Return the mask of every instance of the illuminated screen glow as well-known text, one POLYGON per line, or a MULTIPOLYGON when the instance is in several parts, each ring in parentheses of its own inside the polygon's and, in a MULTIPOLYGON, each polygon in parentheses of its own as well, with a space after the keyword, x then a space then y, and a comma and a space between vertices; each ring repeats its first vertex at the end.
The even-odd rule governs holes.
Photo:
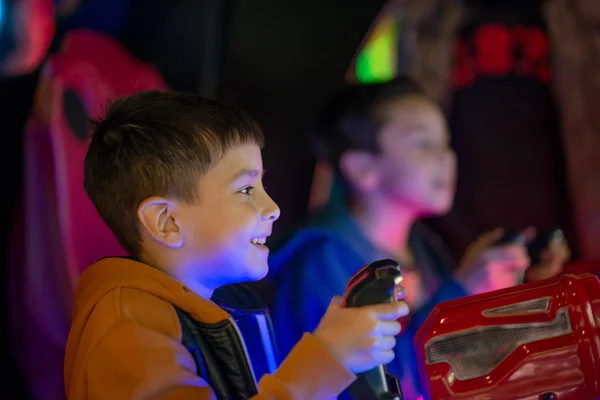
POLYGON ((397 66, 399 22, 390 17, 386 17, 377 25, 364 46, 357 55, 355 63, 355 76, 357 81, 361 83, 373 83, 386 81, 392 79, 395 75, 397 70, 397 66))
POLYGON ((345 76, 347 81, 361 84, 378 83, 391 80, 397 75, 399 70, 403 70, 406 66, 398 64, 403 63, 401 59, 403 31, 406 19, 406 3, 402 0, 388 0, 371 25, 356 53, 351 65, 345 76))

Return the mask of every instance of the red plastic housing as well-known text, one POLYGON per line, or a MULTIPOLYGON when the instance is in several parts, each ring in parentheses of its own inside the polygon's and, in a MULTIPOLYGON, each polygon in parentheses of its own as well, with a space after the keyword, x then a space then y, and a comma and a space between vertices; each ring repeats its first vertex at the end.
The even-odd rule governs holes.
POLYGON ((578 400, 600 398, 600 339, 598 333, 600 322, 600 280, 592 274, 567 274, 560 277, 442 303, 435 308, 417 333, 414 342, 424 399, 443 400, 447 399, 578 400))

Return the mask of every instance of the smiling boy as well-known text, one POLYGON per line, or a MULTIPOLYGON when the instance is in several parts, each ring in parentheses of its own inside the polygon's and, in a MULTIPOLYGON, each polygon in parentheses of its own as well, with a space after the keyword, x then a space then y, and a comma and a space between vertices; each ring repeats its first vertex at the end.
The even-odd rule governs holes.
POLYGON ((117 100, 93 132, 84 167, 84 187, 99 213, 131 258, 104 258, 86 269, 80 278, 75 295, 73 319, 65 356, 65 386, 69 400, 103 399, 329 399, 338 395, 354 380, 356 374, 393 359, 394 336, 401 332, 397 319, 409 312, 405 303, 343 310, 335 298, 316 330, 305 335, 280 366, 275 359, 277 350, 271 335, 270 320, 259 299, 239 283, 261 279, 268 273, 266 240, 281 211, 262 187, 262 131, 255 121, 237 107, 188 94, 149 91, 117 100))

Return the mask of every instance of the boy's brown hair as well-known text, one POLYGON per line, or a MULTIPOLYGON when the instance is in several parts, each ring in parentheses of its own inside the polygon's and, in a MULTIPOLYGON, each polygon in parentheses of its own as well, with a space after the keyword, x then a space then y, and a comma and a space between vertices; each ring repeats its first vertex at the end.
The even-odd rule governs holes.
POLYGON ((137 209, 143 200, 153 196, 171 197, 185 202, 194 202, 197 194, 198 180, 220 161, 228 150, 241 144, 252 143, 263 146, 264 136, 257 122, 236 106, 204 98, 198 95, 154 90, 141 92, 117 100, 109 106, 103 119, 93 122, 95 126, 84 164, 84 188, 101 217, 111 230, 125 250, 133 257, 139 256, 141 240, 137 215, 137 209))
POLYGON ((360 84, 350 84, 337 94, 323 110, 318 118, 314 138, 316 146, 315 150, 317 158, 329 161, 337 167, 343 154, 351 150, 359 150, 377 153, 379 150, 377 142, 377 132, 386 121, 381 121, 377 114, 380 106, 390 101, 411 96, 425 96, 425 92, 415 81, 406 76, 401 75, 391 80, 383 83, 360 84))
POLYGON ((369 152, 375 154, 379 153, 378 132, 385 123, 378 115, 380 108, 388 102, 412 96, 427 96, 419 84, 407 76, 401 75, 387 82, 367 84, 352 84, 348 85, 334 97, 319 115, 313 135, 313 143, 316 160, 328 162, 333 168, 336 173, 331 195, 334 203, 340 201, 347 204, 352 204, 353 198, 353 191, 350 184, 344 176, 340 169, 340 161, 345 152, 354 150, 369 152))

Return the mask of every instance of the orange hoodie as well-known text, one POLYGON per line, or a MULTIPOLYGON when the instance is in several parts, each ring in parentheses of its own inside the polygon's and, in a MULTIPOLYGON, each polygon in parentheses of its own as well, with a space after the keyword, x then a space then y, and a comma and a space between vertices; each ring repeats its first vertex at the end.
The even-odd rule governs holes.
MULTIPOLYGON (((68 400, 102 399, 119 400, 167 399, 172 400, 199 400, 216 398, 211 389, 197 374, 194 360, 182 343, 182 332, 178 317, 172 305, 176 305, 198 321, 213 324, 229 318, 229 314, 213 303, 193 293, 185 286, 150 266, 124 258, 109 258, 100 261, 88 268, 81 276, 75 294, 73 321, 67 344, 65 360, 65 383, 68 400)), ((356 379, 313 335, 306 334, 274 374, 263 376, 259 383, 259 394, 251 399, 332 399, 356 379)))

